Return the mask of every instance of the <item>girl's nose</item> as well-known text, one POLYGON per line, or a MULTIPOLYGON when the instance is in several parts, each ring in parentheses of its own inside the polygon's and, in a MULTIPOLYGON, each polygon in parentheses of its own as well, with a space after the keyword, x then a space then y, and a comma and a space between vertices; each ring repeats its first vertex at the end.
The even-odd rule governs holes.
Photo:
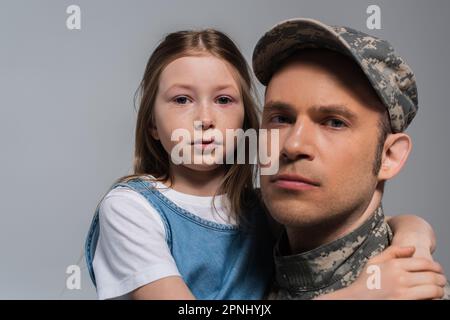
POLYGON ((213 123, 212 119, 208 118, 202 118, 202 119, 195 121, 195 129, 200 130, 206 130, 214 127, 214 123, 213 123))
POLYGON ((202 127, 196 128, 206 130, 214 127, 214 122, 211 108, 206 104, 208 103, 203 103, 199 108, 197 123, 198 121, 202 127))

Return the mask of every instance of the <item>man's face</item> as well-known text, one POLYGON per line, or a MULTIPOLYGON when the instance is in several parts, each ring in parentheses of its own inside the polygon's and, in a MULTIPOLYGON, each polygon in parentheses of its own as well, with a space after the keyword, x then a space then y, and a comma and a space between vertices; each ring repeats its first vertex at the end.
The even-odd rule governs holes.
POLYGON ((379 140, 379 122, 383 110, 375 93, 358 67, 347 58, 327 50, 307 50, 286 62, 273 76, 267 88, 261 128, 270 129, 279 129, 279 173, 272 176, 261 176, 261 189, 265 203, 274 218, 280 223, 294 227, 299 226, 326 224, 330 225, 347 217, 352 213, 365 210, 377 186, 378 179, 373 172, 374 161, 379 140))

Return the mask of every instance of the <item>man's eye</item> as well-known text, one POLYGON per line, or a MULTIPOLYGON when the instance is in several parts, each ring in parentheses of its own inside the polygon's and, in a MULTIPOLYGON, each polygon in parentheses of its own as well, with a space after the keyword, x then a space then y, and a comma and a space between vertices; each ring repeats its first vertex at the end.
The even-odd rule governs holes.
POLYGON ((173 101, 178 104, 188 104, 186 103, 190 102, 189 98, 185 96, 179 96, 175 98, 174 97, 173 101))
POLYGON ((285 116, 279 115, 275 116, 274 116, 270 118, 270 122, 275 123, 287 123, 289 122, 289 118, 285 116))
POLYGON ((216 99, 216 103, 221 104, 228 104, 233 102, 233 101, 230 97, 226 96, 221 96, 216 99))
POLYGON ((334 119, 328 119, 328 120, 324 122, 324 125, 334 128, 342 128, 347 127, 347 124, 343 121, 338 119, 332 118, 334 119))

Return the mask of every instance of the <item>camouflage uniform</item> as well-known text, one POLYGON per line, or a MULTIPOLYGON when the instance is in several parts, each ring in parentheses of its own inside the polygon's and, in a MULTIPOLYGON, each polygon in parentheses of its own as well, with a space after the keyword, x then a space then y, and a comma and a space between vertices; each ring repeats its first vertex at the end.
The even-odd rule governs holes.
POLYGON ((287 247, 287 240, 285 232, 274 248, 275 274, 275 283, 268 299, 310 299, 348 286, 356 279, 366 264, 367 260, 381 252, 391 244, 392 233, 384 218, 381 205, 364 224, 349 234, 335 241, 304 253, 292 255, 283 255, 287 247))
MULTIPOLYGON (((414 73, 401 57, 397 55, 392 46, 386 41, 348 27, 327 25, 317 20, 298 18, 279 23, 263 35, 256 45, 253 54, 253 70, 260 83, 267 86, 271 78, 286 58, 302 49, 317 48, 332 50, 346 55, 356 62, 364 73, 389 113, 391 129, 393 133, 403 132, 411 122, 418 110, 417 88, 414 73)), ((321 294, 342 288, 353 282, 370 257, 382 251, 389 243, 391 235, 389 228, 383 220, 383 214, 380 206, 364 225, 341 239, 302 254, 289 256, 282 256, 283 245, 286 241, 286 234, 278 243, 274 252, 276 267, 276 285, 269 298, 290 299, 309 299, 321 294)), ((450 299, 450 286, 447 285, 445 298, 450 299)))
MULTIPOLYGON (((338 290, 348 286, 355 281, 363 270, 368 260, 372 257, 380 253, 390 245, 392 237, 392 233, 384 218, 382 207, 380 206, 375 211, 360 227, 345 236, 330 243, 326 244, 307 252, 293 255, 283 255, 288 249, 286 233, 282 234, 274 249, 275 275, 275 281, 267 299, 287 299, 291 300, 302 299, 312 299, 318 296, 338 290)), ((450 284, 446 285, 443 299, 450 300, 450 284)))

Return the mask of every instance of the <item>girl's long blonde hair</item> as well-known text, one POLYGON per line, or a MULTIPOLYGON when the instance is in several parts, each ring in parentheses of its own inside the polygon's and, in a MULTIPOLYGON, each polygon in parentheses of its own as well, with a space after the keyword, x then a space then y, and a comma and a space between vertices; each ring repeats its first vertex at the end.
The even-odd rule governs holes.
MULTIPOLYGON (((181 31, 168 34, 157 47, 149 59, 141 82, 137 92, 140 98, 135 137, 135 145, 133 174, 121 177, 115 183, 128 181, 135 178, 147 179, 149 174, 159 181, 166 181, 173 182, 169 157, 159 140, 154 139, 150 133, 151 129, 155 127, 154 106, 158 90, 159 78, 165 67, 171 62, 180 57, 193 55, 210 54, 227 62, 234 67, 239 79, 240 92, 242 96, 245 111, 243 129, 259 129, 259 110, 256 103, 256 97, 250 69, 245 59, 231 39, 222 32, 212 29, 207 29, 198 31, 181 31)), ((254 205, 254 188, 253 184, 256 173, 255 165, 250 164, 247 158, 246 164, 238 164, 226 165, 226 173, 216 194, 226 194, 230 202, 231 210, 235 215, 236 220, 242 220, 242 215, 249 207, 254 205)), ((249 154, 248 145, 246 145, 246 155, 249 154)))

